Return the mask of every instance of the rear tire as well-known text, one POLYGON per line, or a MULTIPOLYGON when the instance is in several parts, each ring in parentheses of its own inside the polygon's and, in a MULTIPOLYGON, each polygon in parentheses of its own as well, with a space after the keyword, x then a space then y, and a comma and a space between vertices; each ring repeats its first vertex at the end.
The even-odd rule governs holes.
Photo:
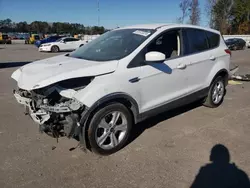
POLYGON ((218 76, 212 83, 209 89, 208 95, 203 104, 204 106, 212 108, 215 108, 221 105, 224 99, 224 98, 226 91, 225 84, 225 80, 222 76, 218 76))
POLYGON ((88 133, 88 139, 91 149, 95 153, 99 155, 109 155, 119 150, 125 146, 130 135, 131 130, 133 122, 132 120, 132 116, 128 109, 124 105, 120 103, 111 103, 98 110, 93 116, 89 124, 88 133))
POLYGON ((60 51, 58 46, 55 45, 51 47, 51 52, 55 53, 60 51))

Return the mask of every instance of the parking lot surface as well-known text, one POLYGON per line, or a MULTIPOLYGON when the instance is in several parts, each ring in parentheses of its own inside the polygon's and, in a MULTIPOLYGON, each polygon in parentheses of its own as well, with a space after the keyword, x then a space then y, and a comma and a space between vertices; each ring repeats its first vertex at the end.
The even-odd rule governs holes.
MULTIPOLYGON (((118 188, 137 187, 150 188, 154 187, 181 188, 190 187, 201 167, 209 163, 211 148, 217 144, 222 144, 229 150, 231 161, 249 176, 250 170, 250 83, 245 82, 240 85, 228 85, 224 103, 218 109, 211 109, 196 105, 189 105, 154 117, 135 126, 133 137, 128 145, 120 151, 110 156, 100 157, 89 152, 85 153, 78 149, 72 151, 68 149, 77 145, 77 141, 61 138, 57 144, 56 140, 38 132, 38 126, 28 117, 23 114, 23 108, 17 104, 12 94, 12 90, 15 86, 15 82, 10 78, 11 74, 20 64, 56 55, 51 53, 41 53, 32 45, 0 45, 0 63, 10 63, 10 68, 4 67, 0 68, 0 188, 20 187, 31 188, 68 187, 72 188, 79 187, 87 188, 102 187, 118 188), (16 63, 11 67, 11 61, 16 63), (52 146, 57 146, 53 151, 52 146)), ((241 73, 250 73, 250 49, 233 52, 232 62, 239 65, 241 73)), ((227 172, 223 171, 220 177, 232 182, 237 176, 229 176, 227 172)), ((207 176, 214 175, 208 172, 207 176)))

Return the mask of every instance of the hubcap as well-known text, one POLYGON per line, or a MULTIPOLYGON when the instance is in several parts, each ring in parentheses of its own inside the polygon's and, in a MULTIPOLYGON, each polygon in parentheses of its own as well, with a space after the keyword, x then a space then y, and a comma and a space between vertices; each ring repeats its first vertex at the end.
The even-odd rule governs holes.
POLYGON ((221 102, 222 99, 224 95, 224 83, 221 81, 220 81, 216 83, 213 89, 213 92, 212 99, 215 104, 219 104, 217 103, 221 102))
POLYGON ((127 120, 125 116, 122 112, 116 111, 112 111, 114 112, 109 113, 103 117, 98 125, 95 135, 95 137, 97 145, 103 149, 111 149, 118 145, 124 138, 126 134, 128 126, 127 125, 127 120))
POLYGON ((56 46, 53 46, 53 51, 56 52, 58 51, 56 46))

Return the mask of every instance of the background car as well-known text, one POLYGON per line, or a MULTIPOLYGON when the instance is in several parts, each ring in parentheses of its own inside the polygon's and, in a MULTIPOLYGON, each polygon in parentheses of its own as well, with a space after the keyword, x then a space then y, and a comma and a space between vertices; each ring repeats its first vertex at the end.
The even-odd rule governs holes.
POLYGON ((250 48, 250 40, 247 40, 246 43, 246 47, 249 48, 250 48))
POLYGON ((232 50, 237 50, 241 49, 239 50, 244 50, 246 46, 246 41, 242 40, 244 39, 238 38, 230 38, 232 39, 227 39, 225 42, 229 49, 232 50))
POLYGON ((35 44, 37 47, 40 47, 41 44, 50 43, 50 42, 54 42, 63 37, 65 36, 51 36, 46 38, 45 38, 41 40, 36 41, 35 44))
POLYGON ((0 33, 0 44, 11 44, 11 40, 10 37, 6 34, 4 34, 0 33))
POLYGON ((82 40, 71 37, 63 37, 54 42, 48 43, 47 43, 40 45, 39 50, 40 51, 52 52, 67 51, 72 51, 86 44, 86 42, 82 40))

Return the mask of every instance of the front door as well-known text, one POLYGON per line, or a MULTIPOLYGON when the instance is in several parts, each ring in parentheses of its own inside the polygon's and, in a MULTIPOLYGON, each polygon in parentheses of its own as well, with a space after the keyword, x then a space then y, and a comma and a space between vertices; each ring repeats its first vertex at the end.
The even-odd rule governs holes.
POLYGON ((145 63, 141 68, 140 84, 141 92, 141 112, 145 112, 151 110, 178 99, 184 97, 187 93, 188 89, 187 80, 187 76, 186 71, 187 67, 185 59, 182 55, 182 37, 181 30, 173 30, 171 31, 167 31, 158 37, 149 44, 144 52, 157 51, 164 53, 166 56, 166 60, 161 63, 145 63))

